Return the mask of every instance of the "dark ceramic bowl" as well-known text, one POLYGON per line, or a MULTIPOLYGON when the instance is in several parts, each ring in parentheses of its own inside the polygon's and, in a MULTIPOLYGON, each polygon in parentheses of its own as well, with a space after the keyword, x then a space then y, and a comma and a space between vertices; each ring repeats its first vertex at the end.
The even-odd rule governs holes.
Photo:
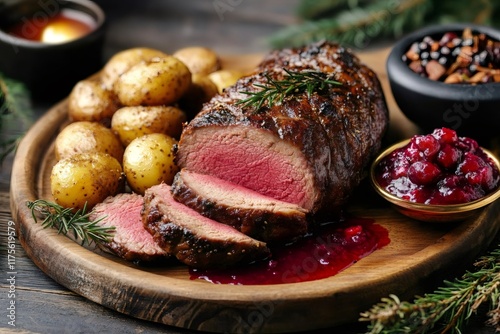
POLYGON ((491 137, 500 135, 500 83, 487 83, 474 85, 465 83, 461 84, 451 84, 438 81, 433 81, 414 72, 406 65, 402 58, 413 42, 422 40, 426 35, 438 39, 446 32, 454 32, 460 36, 464 29, 468 27, 475 33, 484 33, 491 39, 500 40, 500 31, 492 28, 470 24, 448 24, 428 27, 409 34, 395 44, 387 60, 387 73, 393 95, 401 111, 425 133, 439 127, 446 127, 456 130, 459 135, 474 138, 484 146, 491 137))
POLYGON ((69 93, 76 82, 98 71, 102 65, 102 49, 104 40, 105 20, 105 15, 101 8, 92 1, 84 0, 67 0, 39 1, 19 0, 0 5, 0 72, 9 78, 17 80, 25 84, 35 100, 41 100, 50 101, 61 98, 69 93), (81 11, 90 16, 95 22, 95 29, 83 36, 74 40, 58 44, 49 44, 16 37, 4 32, 8 27, 25 18, 36 17, 41 20, 48 18, 64 8, 81 11))

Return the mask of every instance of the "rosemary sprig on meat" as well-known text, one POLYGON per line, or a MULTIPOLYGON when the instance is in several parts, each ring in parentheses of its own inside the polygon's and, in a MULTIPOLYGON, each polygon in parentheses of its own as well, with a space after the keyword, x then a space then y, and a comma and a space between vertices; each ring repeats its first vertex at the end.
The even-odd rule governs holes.
POLYGON ((43 221, 41 223, 44 228, 54 228, 58 229, 58 233, 66 235, 71 232, 76 240, 81 240, 81 244, 104 243, 108 242, 113 235, 115 227, 103 227, 98 224, 104 217, 90 222, 89 218, 91 211, 87 212, 86 205, 81 209, 73 212, 72 208, 65 208, 55 203, 40 199, 31 202, 27 202, 27 206, 31 211, 35 223, 38 223, 37 213, 43 217, 43 221))
POLYGON ((341 85, 341 83, 332 79, 328 74, 316 71, 309 71, 295 72, 285 69, 286 74, 282 80, 275 80, 267 73, 263 74, 266 81, 264 84, 252 84, 256 87, 261 88, 261 90, 254 92, 242 91, 241 93, 249 96, 248 98, 238 101, 237 104, 246 107, 254 106, 258 111, 265 103, 269 107, 281 104, 286 97, 301 94, 305 92, 309 98, 315 92, 322 92, 332 85, 341 85))
POLYGON ((488 324, 500 331, 500 248, 496 248, 488 255, 479 258, 474 264, 476 271, 468 271, 459 279, 452 281, 445 281, 443 286, 430 293, 420 297, 416 297, 413 302, 400 301, 398 297, 393 295, 382 299, 381 303, 373 306, 369 311, 362 313, 360 321, 370 321, 369 334, 414 333, 449 333, 453 334, 464 333, 464 329, 470 317, 476 313, 481 305, 488 304, 488 324))

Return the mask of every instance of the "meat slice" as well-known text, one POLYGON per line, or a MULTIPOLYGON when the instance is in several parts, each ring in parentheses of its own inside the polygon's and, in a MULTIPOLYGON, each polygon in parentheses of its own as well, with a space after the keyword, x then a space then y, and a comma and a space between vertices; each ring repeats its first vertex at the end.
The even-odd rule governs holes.
POLYGON ((151 233, 158 244, 168 253, 173 255, 182 262, 190 266, 198 268, 223 267, 230 266, 237 263, 247 263, 268 257, 270 253, 265 243, 256 240, 227 225, 215 221, 205 217, 175 200, 171 194, 170 186, 163 184, 149 188, 144 195, 143 222, 146 229, 151 233))
POLYGON ((284 202, 262 195, 256 192, 213 176, 196 173, 183 169, 175 177, 171 188, 173 197, 177 200, 205 216, 214 220, 231 226, 243 233, 256 239, 271 243, 282 242, 288 242, 306 234, 308 229, 307 211, 298 205, 284 202))
POLYGON ((266 56, 253 74, 241 79, 233 86, 204 105, 200 113, 186 126, 180 138, 176 159, 178 166, 201 174, 208 174, 242 186, 279 200, 299 205, 312 213, 337 211, 349 198, 354 189, 365 176, 367 167, 380 148, 382 138, 388 126, 388 112, 383 91, 375 73, 367 67, 350 51, 334 43, 320 42, 305 47, 275 51, 266 56), (271 106, 265 105, 258 109, 239 103, 248 97, 247 92, 256 92, 261 89, 258 85, 267 85, 267 78, 277 81, 287 78, 285 69, 290 72, 316 71, 325 73, 341 84, 328 86, 323 92, 304 93, 288 97, 271 106))
POLYGON ((145 230, 142 221, 141 211, 143 207, 143 199, 140 195, 129 193, 122 193, 113 197, 109 197, 94 207, 89 218, 92 222, 101 218, 103 219, 97 224, 104 227, 115 227, 115 231, 111 241, 103 245, 112 252, 121 257, 129 261, 150 261, 162 259, 168 257, 168 253, 158 246, 149 232, 145 230))

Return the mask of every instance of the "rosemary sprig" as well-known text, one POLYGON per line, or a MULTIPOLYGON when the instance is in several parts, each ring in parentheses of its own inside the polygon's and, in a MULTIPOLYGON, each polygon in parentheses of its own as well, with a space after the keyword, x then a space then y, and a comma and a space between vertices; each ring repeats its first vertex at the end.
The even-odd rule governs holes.
POLYGON ((237 103, 247 107, 253 106, 258 110, 265 104, 270 107, 274 105, 280 105, 287 96, 298 95, 305 92, 309 98, 314 92, 322 92, 328 87, 332 85, 340 85, 341 83, 332 79, 328 74, 316 71, 309 71, 295 72, 285 69, 286 74, 282 80, 275 80, 267 73, 263 74, 266 80, 265 84, 254 84, 254 86, 260 88, 261 90, 254 92, 242 91, 241 93, 250 96, 237 102, 237 103))
POLYGON ((496 248, 488 255, 479 258, 474 264, 477 270, 468 272, 453 281, 444 281, 444 285, 433 292, 417 298, 412 302, 400 301, 398 297, 394 295, 382 299, 381 303, 375 305, 368 311, 361 314, 360 321, 369 321, 368 333, 375 334, 410 333, 427 333, 434 332, 455 334, 462 333, 469 318, 485 303, 489 303, 488 324, 500 329, 500 293, 499 289, 500 281, 500 248, 496 248))
POLYGON ((90 246, 93 242, 97 244, 109 242, 115 230, 115 227, 103 227, 98 224, 105 216, 90 222, 89 217, 92 211, 86 212, 86 205, 81 209, 73 212, 72 208, 65 208, 55 203, 40 199, 31 202, 27 202, 27 206, 31 210, 34 221, 38 223, 37 213, 43 215, 43 220, 41 223, 44 228, 54 228, 58 229, 58 233, 66 235, 71 231, 75 239, 80 239, 82 245, 86 243, 90 246))

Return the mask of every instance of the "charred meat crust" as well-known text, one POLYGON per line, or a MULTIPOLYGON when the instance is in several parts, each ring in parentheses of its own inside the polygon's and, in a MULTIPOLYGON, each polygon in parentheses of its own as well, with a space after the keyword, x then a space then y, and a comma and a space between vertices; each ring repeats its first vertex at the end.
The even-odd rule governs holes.
POLYGON ((236 125, 259 128, 269 132, 284 141, 299 148, 306 158, 309 168, 313 171, 315 188, 314 203, 311 212, 336 210, 348 200, 350 194, 366 175, 366 167, 380 148, 382 138, 388 126, 388 112, 381 85, 373 71, 361 63, 359 59, 348 50, 338 45, 326 42, 321 42, 301 48, 280 50, 270 53, 260 64, 254 74, 241 79, 222 94, 213 98, 186 127, 179 143, 177 161, 180 167, 185 167, 190 145, 183 145, 194 132, 205 127, 222 127, 236 125), (293 71, 312 70, 329 73, 342 84, 331 86, 325 94, 313 93, 309 99, 305 93, 297 97, 285 99, 282 104, 263 108, 257 111, 253 108, 240 106, 237 102, 247 97, 242 91, 256 91, 255 83, 266 84, 264 73, 276 80, 282 79, 285 74, 283 68, 293 71))
MULTIPOLYGON (((308 233, 309 219, 307 211, 299 207, 287 203, 283 205, 272 199, 269 200, 268 206, 264 207, 260 206, 235 206, 230 203, 223 197, 216 195, 217 184, 211 183, 209 185, 212 189, 213 197, 207 198, 197 190, 205 186, 199 182, 185 182, 183 176, 190 172, 182 171, 175 176, 171 189, 173 197, 179 202, 189 207, 204 216, 224 224, 231 226, 241 232, 253 238, 269 243, 279 243, 290 242, 308 233)), ((234 194, 239 197, 247 195, 250 202, 252 201, 252 191, 248 190, 240 194, 234 194)))
MULTIPOLYGON (((247 263, 266 258, 270 255, 270 251, 264 243, 245 236, 245 240, 235 240, 229 236, 225 238, 223 232, 220 236, 204 234, 194 229, 184 222, 179 222, 179 217, 174 217, 165 201, 165 192, 155 192, 155 186, 146 192, 144 206, 142 213, 144 226, 152 235, 160 247, 180 261, 192 267, 201 268, 226 267, 238 263, 247 263)), ((222 226, 225 225, 213 222, 222 226)))

